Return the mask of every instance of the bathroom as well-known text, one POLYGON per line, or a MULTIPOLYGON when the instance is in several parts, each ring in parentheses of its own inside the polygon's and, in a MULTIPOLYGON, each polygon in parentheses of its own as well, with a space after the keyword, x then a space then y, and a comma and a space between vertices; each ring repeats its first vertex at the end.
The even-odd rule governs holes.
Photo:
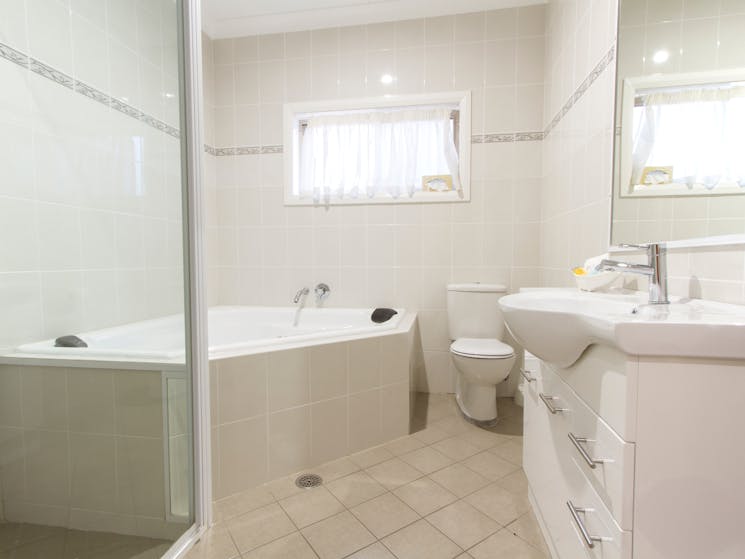
POLYGON ((0 517, 0 558, 307 558, 741 558, 745 553, 739 522, 745 514, 745 442, 733 415, 745 402, 741 329, 745 321, 745 214, 737 123, 745 73, 745 3, 735 0, 440 0, 239 2, 235 0, 6 0, 0 3, 0 517), (698 125, 718 140, 675 144, 673 151, 635 145, 639 125, 648 138, 684 136, 693 120, 637 117, 695 105, 682 89, 717 106, 698 125), (356 162, 361 134, 381 138, 386 125, 399 133, 370 144, 365 164, 389 161, 387 176, 356 162), (689 170, 698 152, 728 154, 726 179, 710 168, 689 170), (414 141, 432 149, 410 157, 414 141))

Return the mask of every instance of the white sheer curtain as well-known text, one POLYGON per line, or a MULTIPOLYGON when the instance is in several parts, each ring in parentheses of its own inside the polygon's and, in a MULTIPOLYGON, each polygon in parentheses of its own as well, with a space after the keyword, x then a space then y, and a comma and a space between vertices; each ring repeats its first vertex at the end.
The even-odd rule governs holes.
POLYGON ((666 92, 653 93, 642 97, 643 105, 634 108, 634 135, 632 185, 638 185, 645 167, 673 167, 673 182, 690 186, 701 185, 711 190, 720 184, 745 186, 745 105, 745 87, 708 88, 702 87, 666 92))
POLYGON ((452 175, 455 190, 460 188, 458 172, 458 157, 453 138, 453 122, 450 117, 451 109, 429 107, 370 111, 310 116, 301 139, 297 196, 327 203, 336 198, 372 198, 378 196, 400 197, 405 195, 410 197, 421 188, 423 175, 452 175))

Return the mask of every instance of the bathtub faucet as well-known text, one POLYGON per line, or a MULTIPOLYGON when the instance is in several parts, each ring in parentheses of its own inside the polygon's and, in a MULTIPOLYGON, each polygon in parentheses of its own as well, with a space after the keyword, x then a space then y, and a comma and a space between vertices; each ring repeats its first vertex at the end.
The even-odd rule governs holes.
POLYGON ((295 295, 293 299, 293 303, 297 304, 300 300, 300 299, 305 296, 309 293, 309 289, 308 287, 304 287, 298 291, 295 295))
POLYGON ((316 297, 316 302, 319 304, 328 297, 330 292, 330 288, 327 284, 323 283, 319 283, 314 289, 316 297))

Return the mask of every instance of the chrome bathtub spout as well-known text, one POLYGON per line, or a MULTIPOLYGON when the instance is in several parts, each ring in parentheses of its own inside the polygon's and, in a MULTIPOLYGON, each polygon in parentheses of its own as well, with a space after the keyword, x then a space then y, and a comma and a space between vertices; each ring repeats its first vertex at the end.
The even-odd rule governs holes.
POLYGON ((648 261, 647 265, 605 259, 601 261, 599 269, 644 275, 649 278, 649 304, 669 304, 667 289, 667 277, 666 248, 663 243, 651 243, 647 245, 619 245, 623 248, 643 249, 647 251, 648 261))
POLYGON ((293 303, 297 304, 301 299, 309 293, 309 289, 308 287, 304 287, 298 291, 295 295, 293 299, 293 303))

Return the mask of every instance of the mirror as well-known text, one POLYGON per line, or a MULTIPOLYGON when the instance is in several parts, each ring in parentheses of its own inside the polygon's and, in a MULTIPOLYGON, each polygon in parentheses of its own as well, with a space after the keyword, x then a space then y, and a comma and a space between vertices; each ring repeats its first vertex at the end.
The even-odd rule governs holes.
POLYGON ((745 0, 620 0, 616 91, 612 230, 611 244, 653 242, 745 233, 745 0))

